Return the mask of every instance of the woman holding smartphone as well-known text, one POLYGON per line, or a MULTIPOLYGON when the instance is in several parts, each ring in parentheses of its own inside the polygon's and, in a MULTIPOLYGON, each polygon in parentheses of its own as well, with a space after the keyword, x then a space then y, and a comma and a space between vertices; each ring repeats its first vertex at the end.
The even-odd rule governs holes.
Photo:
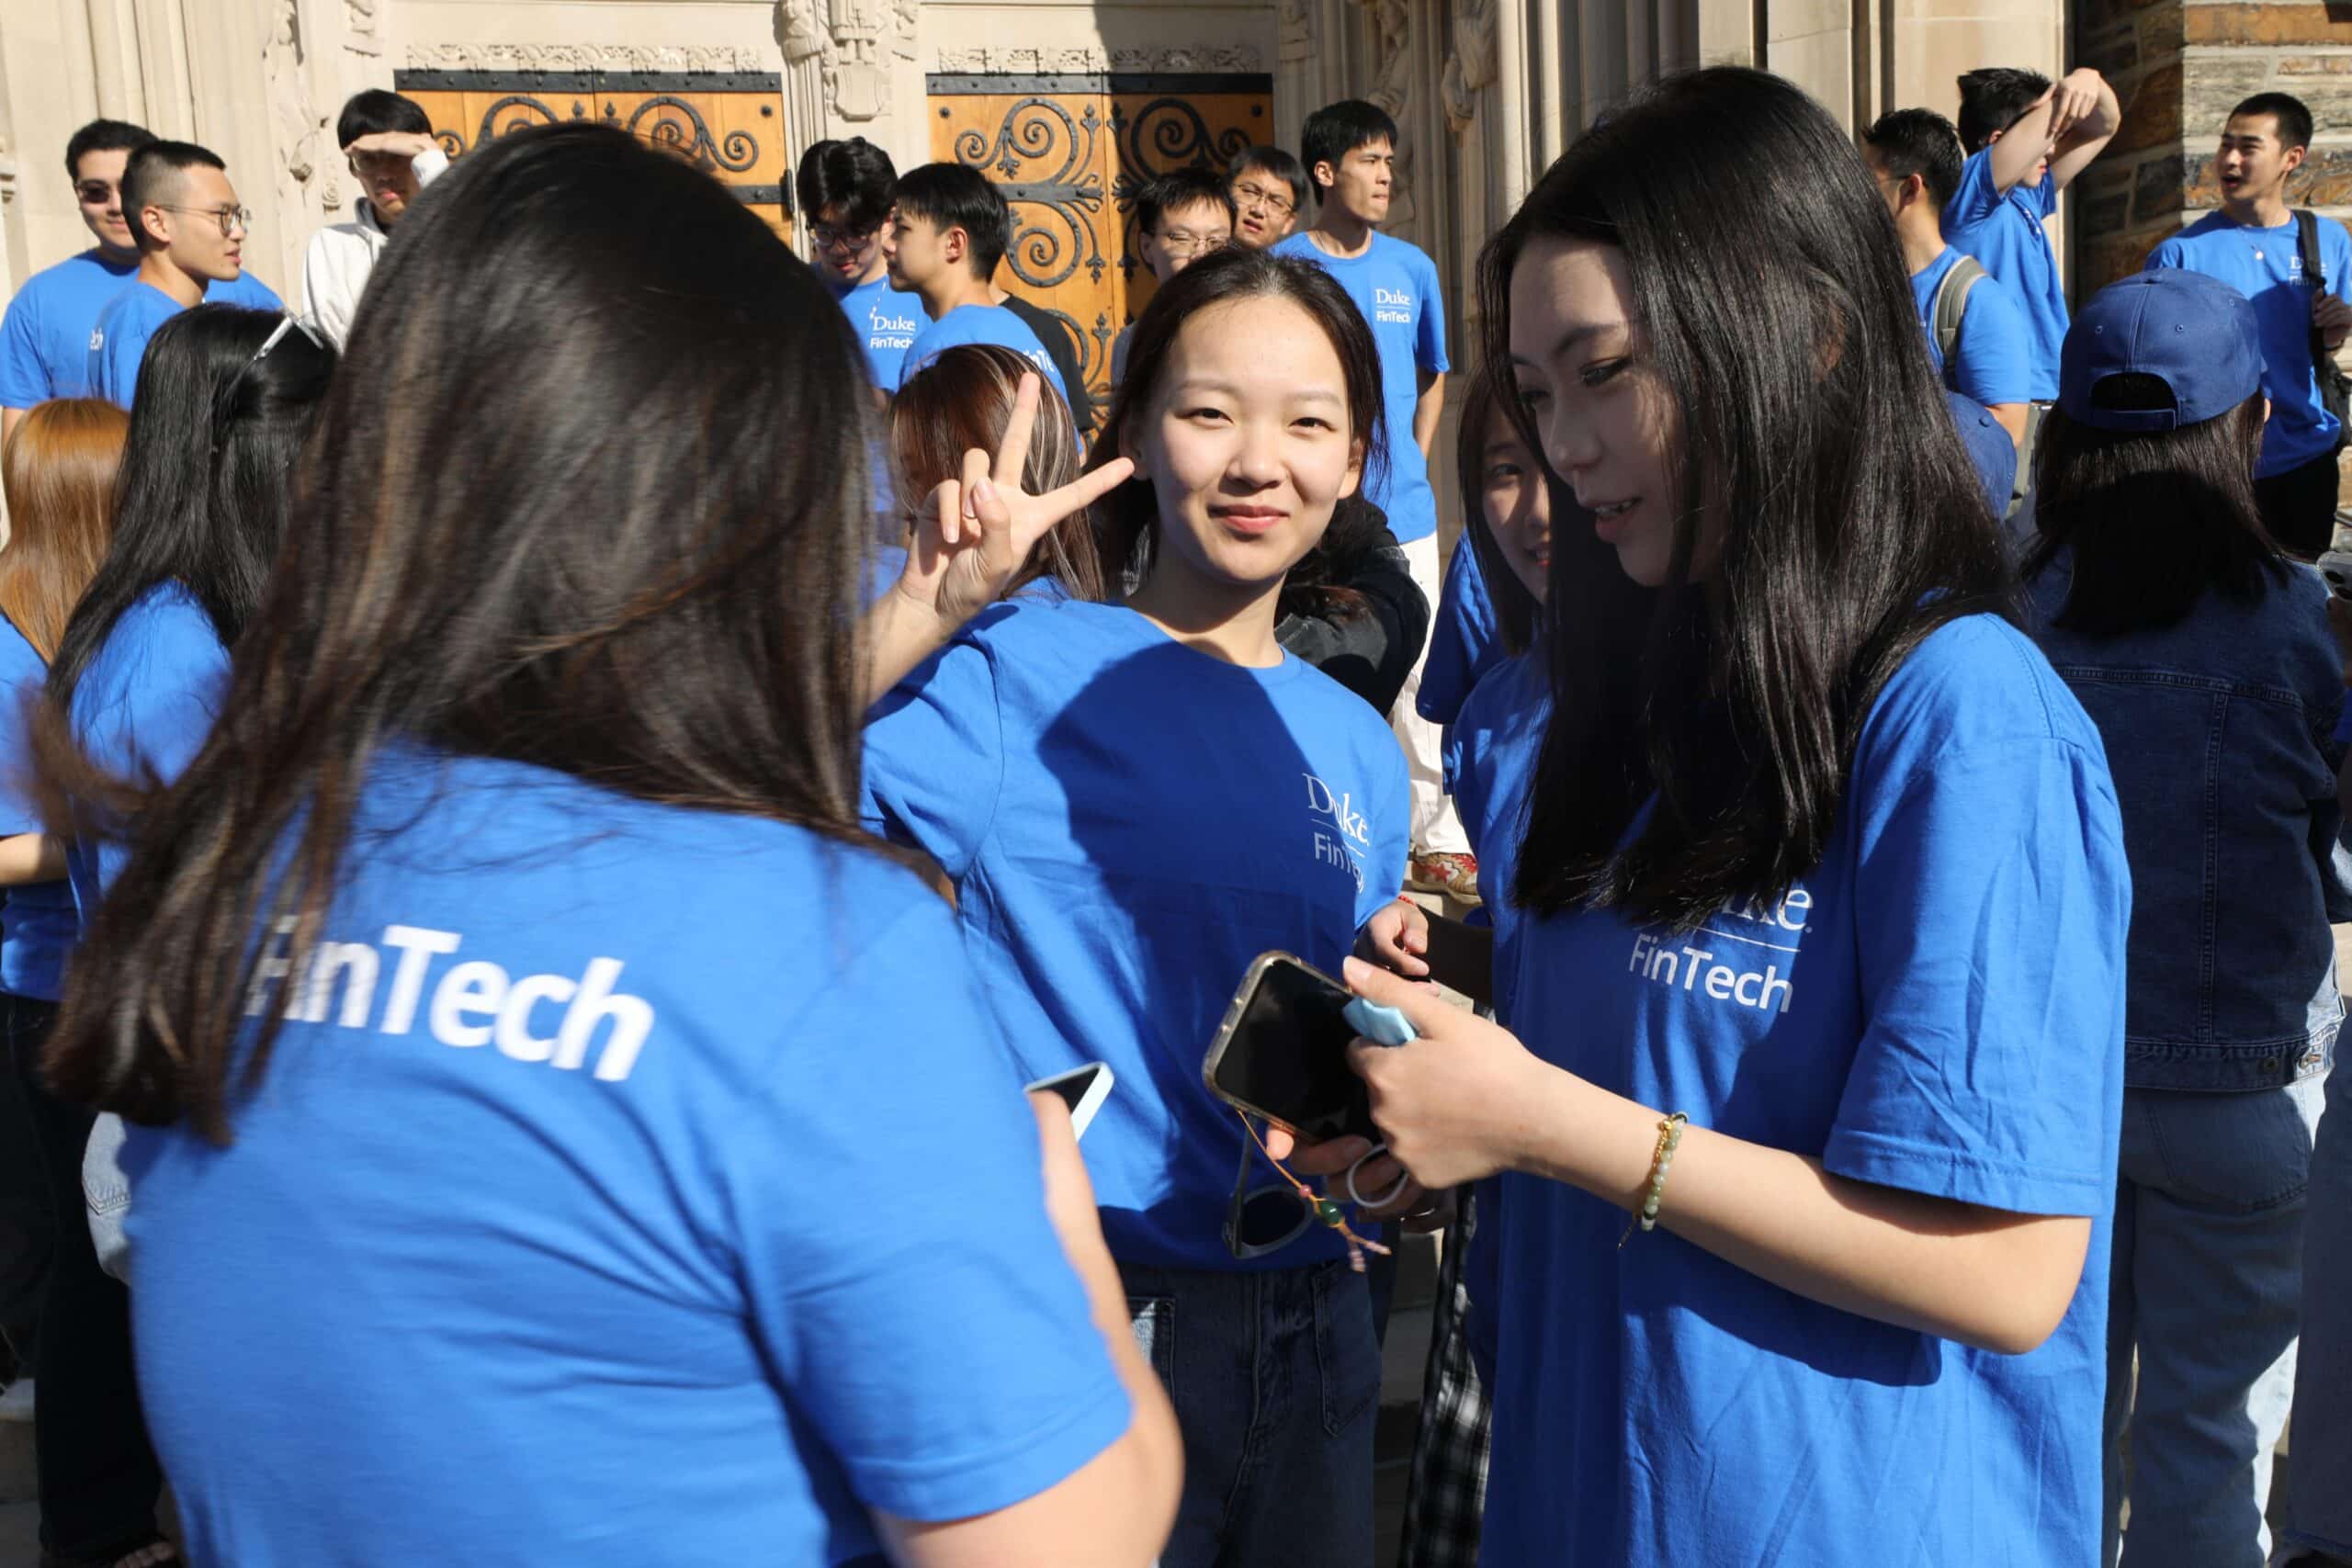
POLYGON ((962 935, 998 1025, 1032 1079, 1104 1059, 1119 1080, 1086 1142, 1112 1257, 1117 1259, 1136 1335, 1173 1393, 1183 1425, 1188 1477, 1166 1568, 1239 1562, 1360 1568, 1372 1553, 1372 1445, 1380 1370, 1366 1283, 1295 1197, 1230 1205, 1243 1126, 1201 1083, 1201 1060, 1252 959, 1278 948, 1330 969, 1400 883, 1408 811, 1404 761, 1381 715, 1280 646, 1275 628, 1286 579, 1350 503, 1380 450, 1377 358, 1362 315, 1320 268, 1256 252, 1205 256, 1162 287, 1136 324, 1126 376, 1095 449, 1095 472, 1136 471, 1097 509, 1107 584, 1137 564, 1140 583, 1118 604, 1014 602, 978 620, 878 706, 865 733, 865 815, 892 839, 928 852, 956 885, 962 935))
MULTIPOLYGON (((1377 1122, 1417 1182, 1438 1189, 1501 1171, 1498 1373, 1483 1553, 1487 1562, 2080 1565, 2098 1553, 2107 1245, 2120 1105, 2123 951, 2130 900, 2120 818, 2096 728, 2009 615, 2002 547, 1937 390, 1884 211, 1845 132, 1795 86, 1757 72, 1719 68, 1666 80, 1583 136, 1490 244, 1481 282, 1493 362, 1510 366, 1522 428, 1591 521, 1555 532, 1544 637, 1552 698, 1510 895, 1521 909, 1509 1031, 1449 1008, 1407 979, 1351 962, 1362 992, 1404 1009, 1425 1038, 1397 1049, 1354 1047, 1377 1122)), ((1360 1152, 1336 1141, 1299 1165, 1331 1169, 1360 1152)))

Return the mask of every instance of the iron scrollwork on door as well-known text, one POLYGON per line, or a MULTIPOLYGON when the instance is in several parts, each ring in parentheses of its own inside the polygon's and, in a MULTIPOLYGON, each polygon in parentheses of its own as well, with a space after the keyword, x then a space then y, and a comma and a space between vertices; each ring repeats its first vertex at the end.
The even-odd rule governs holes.
POLYGON ((1025 96, 1007 108, 992 137, 979 129, 965 130, 955 138, 956 162, 990 175, 1014 209, 1008 255, 1016 278, 1037 288, 1049 288, 1069 278, 1082 264, 1098 283, 1108 265, 1090 217, 1101 210, 1103 196, 1102 173, 1096 165, 1096 140, 1102 122, 1094 104, 1089 101, 1078 116, 1052 98, 1025 96), (1057 150, 1061 159, 1043 179, 1019 177, 1032 166, 1047 163, 1057 150), (1045 216, 1035 220, 1021 210, 1023 206, 1045 216))
MULTIPOLYGON (((781 101, 781 79, 761 73, 560 73, 402 70, 394 74, 399 89, 437 99, 446 95, 454 109, 461 93, 471 102, 496 93, 470 126, 473 145, 528 126, 594 119, 623 130, 724 176, 752 171, 771 154, 781 157, 783 124, 766 102, 761 102, 760 117, 775 118, 775 146, 767 149, 754 131, 735 126, 715 133, 696 96, 718 103, 717 94, 781 101)), ((789 212, 790 197, 784 184, 729 183, 729 188, 745 203, 778 205, 789 212)), ((435 138, 451 157, 460 156, 469 146, 464 122, 435 124, 435 138)))

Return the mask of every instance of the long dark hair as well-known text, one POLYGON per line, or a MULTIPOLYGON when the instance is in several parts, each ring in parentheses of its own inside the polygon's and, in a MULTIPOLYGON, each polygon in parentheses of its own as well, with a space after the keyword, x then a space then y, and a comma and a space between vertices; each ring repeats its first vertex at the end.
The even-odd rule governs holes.
POLYGON ((67 625, 48 679, 47 698, 56 713, 69 715, 74 693, 89 662, 132 604, 156 586, 176 581, 203 610, 224 648, 235 644, 260 601, 286 527, 295 462, 331 383, 336 355, 299 331, 287 331, 257 360, 255 356, 285 319, 274 312, 204 304, 179 313, 158 328, 143 357, 117 486, 113 529, 107 553, 67 625))
MULTIPOLYGON (((870 503, 859 349, 820 281, 719 185, 671 155, 591 123, 498 137, 469 153, 403 224, 374 273, 316 441, 300 469, 293 528, 266 600, 236 651, 231 687, 209 740, 175 786, 148 805, 133 853, 72 967, 51 1067, 60 1090, 146 1122, 186 1116, 205 1136, 225 1141, 239 1032, 257 968, 256 932, 290 929, 289 973, 301 974, 320 940, 373 757, 395 742, 537 764, 634 798, 797 823, 853 843, 859 761, 858 616, 870 503)), ((281 1020, 272 1009, 237 1082, 263 1072, 281 1020)))
MULTIPOLYGON (((2272 584, 2288 581, 2290 565, 2261 525, 2254 479, 2266 414, 2259 392, 2222 415, 2164 432, 2111 432, 2077 422, 2055 408, 2044 417, 2035 459, 2037 538, 2021 570, 2028 580, 2038 578, 2064 552, 2072 550, 2071 581, 2053 624, 2097 637, 2164 628, 2183 620, 2209 590, 2245 604, 2258 602, 2272 584)), ((2126 373, 2107 377, 2093 389, 2096 401, 2111 408, 2170 407, 2174 394, 2160 378, 2126 373)))
MULTIPOLYGON (((1325 333, 1340 363, 1351 435, 1362 444, 1362 471, 1355 493, 1340 501, 1321 540, 1286 574, 1276 614, 1342 618, 1364 609, 1363 596, 1344 584, 1381 542, 1379 513, 1364 498, 1386 467, 1386 440, 1378 349, 1360 311, 1334 279, 1312 262, 1236 246, 1203 256, 1157 290, 1133 328, 1126 372, 1091 451, 1090 469, 1119 457, 1148 414, 1160 374, 1184 321, 1202 310, 1238 299, 1262 297, 1287 300, 1304 310, 1325 333)), ((1147 578, 1158 553, 1159 513, 1154 487, 1138 478, 1115 491, 1097 506, 1096 539, 1102 553, 1102 579, 1107 585, 1147 578)))
MULTIPOLYGON (((1515 894, 1539 910, 1606 904, 1635 920, 1690 925, 1739 897, 1777 896, 1821 859, 1840 804, 1859 731, 1887 677, 1934 627, 1971 612, 2011 610, 2002 547, 1928 361, 1892 223, 1851 142, 1826 112, 1790 83, 1751 69, 1713 68, 1666 78, 1588 132, 1550 169, 1481 258, 1488 363, 1510 363, 1511 272, 1532 239, 1582 239, 1622 248, 1633 286, 1640 352, 1679 411, 1679 449, 1670 467, 1681 519, 1665 586, 1638 588, 1591 530, 1556 529, 1544 622, 1555 694, 1515 894), (1690 580, 1700 519, 1722 532, 1720 560, 1711 582, 1690 580), (1620 842, 1652 793, 1658 804, 1633 843, 1620 842)), ((1521 399, 1507 400, 1535 452, 1544 450, 1521 399)))
MULTIPOLYGON (((1516 657, 1533 646, 1543 610, 1543 603, 1529 592, 1504 556, 1487 518, 1484 480, 1489 424, 1498 414, 1510 419, 1504 385, 1490 359, 1471 375, 1467 392, 1460 407, 1457 430, 1456 470, 1464 520, 1464 543, 1473 550, 1496 617, 1498 633, 1506 650, 1516 657)), ((1569 515, 1563 490, 1539 458, 1527 482, 1544 485, 1553 492, 1551 513, 1557 526, 1569 515)))
MULTIPOLYGON (((888 450, 893 490, 903 508, 917 507, 940 483, 961 475, 963 455, 975 448, 995 452, 1012 418, 1021 376, 1035 369, 1023 354, 1001 344, 973 344, 950 347, 905 381, 890 402, 888 450)), ((1084 510, 1066 519, 1042 538, 1001 595, 1009 599, 1042 578, 1053 577, 1075 598, 1097 603, 1105 597, 1089 514, 1084 510)), ((1082 448, 1068 405, 1049 385, 1043 385, 1022 478, 1023 489, 1035 494, 1059 488, 1079 477, 1082 448)))

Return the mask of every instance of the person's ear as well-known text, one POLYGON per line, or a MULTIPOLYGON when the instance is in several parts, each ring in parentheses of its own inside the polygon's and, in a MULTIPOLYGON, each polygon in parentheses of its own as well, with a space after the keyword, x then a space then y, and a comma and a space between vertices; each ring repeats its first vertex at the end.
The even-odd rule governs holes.
POLYGON ((2286 175, 2291 175, 2301 166, 2308 155, 2308 149, 2304 147, 2294 147, 2287 150, 2282 159, 2282 173, 2286 175))
POLYGON ((1356 494, 1362 479, 1365 452, 1364 444, 1361 439, 1351 441, 1348 467, 1344 472, 1339 498, 1344 500, 1356 494))
POLYGON ((1905 177, 1901 186, 1901 200, 1905 206, 1914 201, 1926 200, 1927 191, 1923 175, 1915 173, 1905 177))
POLYGON ((1312 167, 1311 176, 1317 186, 1329 189, 1336 185, 1336 169, 1329 161, 1317 161, 1312 167))
POLYGON ((1986 147, 2001 140, 2006 133, 2006 129, 1996 129, 1989 133, 1986 140, 1986 147))

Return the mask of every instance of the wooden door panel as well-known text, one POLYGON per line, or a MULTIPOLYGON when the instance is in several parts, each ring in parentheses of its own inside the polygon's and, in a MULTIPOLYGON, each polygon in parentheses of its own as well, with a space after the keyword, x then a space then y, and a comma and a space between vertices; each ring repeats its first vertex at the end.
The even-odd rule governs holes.
POLYGON ((1084 345, 1084 378, 1099 400, 1108 395, 1111 344, 1148 297, 1152 280, 1135 252, 1132 217, 1136 197, 1148 178, 1183 165, 1221 169, 1241 148, 1270 136, 1271 79, 1261 75, 1078 75, 1035 76, 934 74, 929 78, 933 158, 973 166, 1003 188, 1012 212, 1012 239, 996 282, 1065 320, 1084 345))
POLYGON ((787 239, 791 231, 789 172, 786 168, 780 80, 759 73, 559 73, 403 70, 395 73, 396 87, 425 109, 436 137, 454 159, 484 140, 528 126, 593 119, 618 128, 708 169, 752 211, 787 239))

